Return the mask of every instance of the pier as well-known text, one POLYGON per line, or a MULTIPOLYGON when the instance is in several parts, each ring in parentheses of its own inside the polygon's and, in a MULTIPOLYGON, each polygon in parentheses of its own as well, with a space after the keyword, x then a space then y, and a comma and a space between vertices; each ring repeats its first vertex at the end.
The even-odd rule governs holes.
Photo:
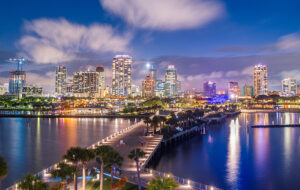
MULTIPOLYGON (((172 176, 174 180, 178 182, 179 186, 177 189, 179 190, 183 189, 187 190, 196 189, 200 190, 201 189, 211 189, 216 190, 219 188, 198 183, 188 179, 184 179, 179 177, 173 176, 171 173, 167 174, 157 171, 145 168, 155 155, 160 156, 159 151, 161 145, 163 141, 163 136, 159 135, 149 136, 144 136, 144 131, 145 127, 143 120, 130 126, 125 129, 115 133, 93 144, 86 148, 94 148, 100 145, 109 145, 116 149, 124 159, 121 169, 122 173, 120 177, 125 177, 132 183, 137 184, 138 181, 136 173, 136 165, 135 161, 129 159, 128 155, 132 149, 138 148, 142 149, 146 154, 143 158, 140 158, 141 172, 141 176, 142 186, 146 187, 153 177, 157 176, 166 177, 170 177, 172 176)), ((42 177, 43 180, 47 181, 50 177, 50 172, 57 167, 57 163, 37 173, 36 175, 42 177)), ((171 141, 187 135, 192 134, 201 128, 194 127, 190 129, 177 134, 173 137, 172 137, 171 141)), ((17 184, 16 184, 6 189, 10 190, 17 190, 17 184)), ((67 186, 71 189, 73 189, 73 185, 72 183, 67 186)), ((78 189, 81 189, 80 180, 78 184, 78 189)), ((96 164, 95 162, 90 164, 96 164)))
POLYGON ((285 125, 258 125, 250 126, 253 128, 278 128, 293 127, 300 127, 300 124, 289 124, 285 125))

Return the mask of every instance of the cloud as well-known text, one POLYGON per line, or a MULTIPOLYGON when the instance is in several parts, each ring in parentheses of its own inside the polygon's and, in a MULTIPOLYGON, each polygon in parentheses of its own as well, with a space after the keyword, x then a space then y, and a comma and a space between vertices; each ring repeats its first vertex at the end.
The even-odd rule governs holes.
POLYGON ((200 27, 222 16, 224 12, 224 7, 219 1, 215 0, 207 1, 209 0, 125 0, 100 0, 101 5, 102 3, 103 8, 122 18, 127 22, 138 28, 147 28, 161 30, 169 30, 186 29, 191 28, 200 27))
POLYGON ((21 53, 36 63, 42 63, 40 64, 67 62, 80 58, 77 54, 84 52, 104 53, 111 52, 126 52, 131 39, 131 34, 127 33, 121 35, 115 32, 113 28, 107 25, 93 24, 88 26, 72 23, 64 19, 38 19, 31 22, 25 22, 25 31, 28 33, 22 37, 18 43, 23 53, 21 53))
POLYGON ((223 72, 221 71, 217 71, 219 72, 213 72, 209 74, 201 74, 188 76, 187 79, 188 81, 192 81, 197 80, 195 81, 203 82, 209 80, 213 80, 223 77, 223 72))
POLYGON ((299 76, 300 70, 286 70, 281 72, 280 71, 280 76, 283 78, 281 79, 289 77, 293 79, 297 79, 295 80, 300 81, 300 74, 299 76))
POLYGON ((282 50, 300 50, 300 32, 296 33, 294 33, 290 34, 280 37, 277 43, 276 44, 277 49, 282 50))

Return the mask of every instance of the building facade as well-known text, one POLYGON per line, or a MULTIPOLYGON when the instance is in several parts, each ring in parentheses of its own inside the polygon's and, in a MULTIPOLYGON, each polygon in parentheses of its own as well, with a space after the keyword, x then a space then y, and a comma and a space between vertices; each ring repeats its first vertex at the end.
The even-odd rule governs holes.
POLYGON ((155 83, 153 79, 148 75, 149 76, 146 76, 142 83, 142 94, 143 98, 150 98, 155 96, 155 83))
POLYGON ((22 90, 23 88, 26 84, 26 72, 24 71, 10 71, 9 76, 9 93, 12 95, 18 95, 22 93, 22 90))
POLYGON ((233 97, 240 96, 241 92, 240 94, 240 88, 238 82, 234 81, 230 81, 228 84, 228 95, 229 97, 233 97))
POLYGON ((178 84, 177 77, 177 73, 174 65, 168 65, 168 67, 165 74, 165 96, 170 97, 176 96, 177 94, 178 84))
POLYGON ((204 96, 211 98, 212 97, 216 96, 216 82, 210 81, 206 81, 205 83, 204 81, 203 88, 204 96))
POLYGON ((267 95, 268 91, 268 76, 267 67, 268 66, 259 64, 254 66, 253 81, 254 92, 254 96, 265 95, 267 95))
POLYGON ((98 85, 99 77, 99 73, 94 71, 87 71, 85 72, 77 72, 73 73, 73 84, 72 88, 73 94, 75 97, 95 97, 93 98, 99 97, 99 83, 98 85))
POLYGON ((22 94, 26 96, 41 96, 43 91, 42 88, 43 87, 29 86, 24 86, 22 90, 22 94))
POLYGON ((131 73, 132 61, 132 57, 131 57, 127 55, 117 55, 113 58, 112 69, 112 95, 115 96, 130 96, 131 94, 131 73))
POLYGON ((65 66, 56 66, 56 72, 55 89, 55 94, 58 95, 65 95, 67 92, 67 71, 65 66))
POLYGON ((242 88, 242 90, 241 95, 244 96, 253 96, 253 86, 249 85, 244 85, 242 88))
POLYGON ((164 96, 165 88, 165 82, 161 80, 157 80, 156 82, 155 95, 159 97, 163 97, 164 96))
POLYGON ((286 78, 282 80, 282 88, 281 95, 284 96, 295 96, 297 93, 297 86, 296 79, 286 78))

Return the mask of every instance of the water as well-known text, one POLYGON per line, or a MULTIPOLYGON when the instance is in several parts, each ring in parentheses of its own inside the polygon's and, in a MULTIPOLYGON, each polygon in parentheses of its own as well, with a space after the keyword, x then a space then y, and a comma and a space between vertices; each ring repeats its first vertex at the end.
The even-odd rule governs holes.
POLYGON ((288 189, 295 190, 300 189, 300 179, 299 175, 300 167, 300 128, 260 128, 254 129, 245 127, 255 124, 298 124, 300 119, 300 113, 261 113, 249 114, 243 113, 236 118, 228 119, 225 123, 211 127, 204 135, 196 137, 188 141, 175 146, 166 151, 158 163, 154 168, 165 172, 170 172, 177 176, 187 178, 202 183, 225 189, 259 189, 263 190, 270 189, 288 189))
POLYGON ((29 172, 34 173, 38 172, 47 167, 59 161, 68 149, 73 146, 79 146, 86 147, 108 136, 129 126, 133 121, 123 119, 83 118, 53 118, 49 119, 37 118, 0 118, 0 155, 4 157, 8 164, 9 172, 7 177, 2 183, 2 187, 8 187, 21 178, 25 174, 29 172))

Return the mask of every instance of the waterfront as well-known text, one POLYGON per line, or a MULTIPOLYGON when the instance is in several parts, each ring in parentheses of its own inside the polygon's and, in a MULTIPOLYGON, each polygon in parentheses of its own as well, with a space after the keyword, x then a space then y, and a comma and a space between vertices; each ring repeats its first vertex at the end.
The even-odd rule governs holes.
POLYGON ((222 124, 209 127, 205 135, 198 136, 180 144, 168 149, 154 168, 159 171, 170 173, 202 183, 225 189, 300 189, 300 184, 297 173, 300 169, 300 128, 281 128, 277 129, 271 128, 262 128, 252 129, 250 125, 285 124, 294 124, 299 123, 300 113, 243 113, 236 117, 228 120, 222 124))
POLYGON ((59 161, 68 148, 72 146, 80 146, 84 147, 92 144, 109 135, 128 127, 135 120, 98 118, 0 118, 0 155, 4 157, 8 164, 9 170, 7 178, 3 181, 2 186, 6 187, 13 184, 17 180, 21 178, 25 174, 29 172, 35 173, 59 161))

